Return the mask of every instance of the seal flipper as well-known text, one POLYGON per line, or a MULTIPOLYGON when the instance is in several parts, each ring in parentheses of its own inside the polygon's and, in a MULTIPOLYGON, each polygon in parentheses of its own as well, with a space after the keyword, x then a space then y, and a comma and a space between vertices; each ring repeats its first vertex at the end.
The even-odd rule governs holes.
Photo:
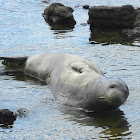
POLYGON ((0 60, 4 60, 2 62, 2 64, 8 67, 18 68, 17 67, 19 68, 23 68, 28 57, 26 56, 24 57, 0 57, 0 60))
POLYGON ((90 69, 88 65, 82 62, 76 62, 78 61, 74 62, 71 64, 71 68, 80 73, 81 73, 86 69, 90 69))

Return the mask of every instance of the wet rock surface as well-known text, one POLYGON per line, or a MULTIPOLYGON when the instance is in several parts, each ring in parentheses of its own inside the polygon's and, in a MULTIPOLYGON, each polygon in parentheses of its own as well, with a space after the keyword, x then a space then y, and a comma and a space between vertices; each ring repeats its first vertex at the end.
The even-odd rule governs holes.
MULTIPOLYGON (((99 6, 95 6, 90 8, 89 11, 89 17, 88 24, 90 24, 91 33, 92 37, 91 37, 92 39, 95 34, 96 30, 100 29, 101 32, 105 30, 107 34, 108 30, 110 33, 110 28, 114 33, 114 31, 119 29, 120 35, 122 36, 123 40, 120 42, 124 42, 125 40, 129 41, 129 39, 131 39, 130 41, 135 38, 140 38, 140 8, 136 9, 131 5, 125 5, 121 7, 117 7, 99 6)), ((113 38, 113 42, 115 42, 116 42, 116 38, 115 41, 113 38)), ((107 42, 109 42, 108 40, 107 42)), ((111 41, 112 43, 112 40, 111 41)))
POLYGON ((26 117, 28 112, 25 108, 21 108, 19 109, 15 112, 13 112, 8 109, 1 109, 0 112, 0 126, 4 126, 7 127, 8 125, 12 125, 14 122, 14 120, 15 122, 17 117, 21 118, 22 117, 26 117))
POLYGON ((129 38, 139 38, 140 36, 140 27, 136 27, 133 29, 125 29, 123 30, 123 34, 127 35, 129 38))
POLYGON ((89 5, 85 5, 84 4, 83 9, 89 9, 91 7, 89 5))
POLYGON ((12 125, 13 123, 16 119, 16 115, 13 115, 15 114, 11 111, 7 109, 4 109, 0 110, 0 124, 3 125, 7 126, 8 125, 12 125))
POLYGON ((53 26, 53 28, 57 25, 58 25, 61 26, 59 25, 66 27, 64 26, 69 27, 73 27, 76 23, 75 18, 74 20, 73 14, 72 14, 74 10, 70 7, 64 6, 63 4, 59 3, 52 3, 51 5, 44 10, 43 16, 47 23, 48 21, 49 25, 53 26))
POLYGON ((139 8, 135 10, 136 12, 136 16, 134 24, 133 29, 125 29, 123 30, 123 34, 124 34, 131 38, 139 38, 140 36, 140 8, 139 8))
POLYGON ((94 27, 103 27, 120 28, 133 28, 134 22, 135 22, 136 12, 134 8, 132 7, 134 6, 129 5, 125 5, 121 7, 116 7, 100 6, 94 6, 89 9, 89 18, 88 23, 89 23, 91 28, 94 27))

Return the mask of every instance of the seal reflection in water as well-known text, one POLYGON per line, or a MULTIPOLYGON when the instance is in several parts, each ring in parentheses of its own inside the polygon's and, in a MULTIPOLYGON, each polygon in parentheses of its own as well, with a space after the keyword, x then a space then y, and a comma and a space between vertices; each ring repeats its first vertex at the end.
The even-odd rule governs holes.
POLYGON ((127 86, 122 80, 116 79, 107 79, 102 72, 98 67, 92 64, 87 60, 75 55, 65 54, 54 53, 52 54, 41 54, 29 57, 9 58, 1 57, 0 59, 2 59, 9 63, 12 61, 13 62, 18 64, 25 62, 24 72, 28 75, 35 77, 41 80, 41 81, 45 81, 50 87, 57 103, 67 106, 77 108, 82 108, 88 110, 97 111, 103 111, 115 109, 117 108, 125 102, 129 94, 129 91, 127 86))

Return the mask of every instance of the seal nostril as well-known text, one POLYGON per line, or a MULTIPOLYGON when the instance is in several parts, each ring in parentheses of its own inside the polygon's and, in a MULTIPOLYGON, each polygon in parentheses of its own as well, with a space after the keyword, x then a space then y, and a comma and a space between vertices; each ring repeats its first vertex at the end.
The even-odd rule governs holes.
POLYGON ((112 89, 115 88, 117 87, 115 86, 117 85, 113 84, 108 87, 112 89))

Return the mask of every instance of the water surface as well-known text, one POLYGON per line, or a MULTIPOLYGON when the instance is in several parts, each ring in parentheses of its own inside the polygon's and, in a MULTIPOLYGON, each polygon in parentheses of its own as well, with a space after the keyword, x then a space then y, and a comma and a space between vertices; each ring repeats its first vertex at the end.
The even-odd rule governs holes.
POLYGON ((140 57, 140 44, 138 40, 134 40, 122 42, 118 41, 119 40, 104 44, 111 36, 99 36, 100 32, 96 35, 92 35, 89 28, 89 25, 83 24, 87 22, 88 18, 88 10, 84 10, 81 6, 88 4, 92 6, 98 5, 120 6, 124 4, 131 4, 135 7, 140 7, 140 0, 135 0, 131 1, 125 0, 121 0, 117 1, 113 0, 86 0, 88 1, 80 0, 73 1, 65 0, 58 0, 56 1, 72 7, 74 10, 74 17, 77 23, 73 29, 54 30, 43 19, 42 15, 44 8, 57 0, 40 1, 42 0, 0 0, 0 56, 21 56, 30 55, 47 52, 56 52, 69 53, 79 55, 89 60, 100 67, 107 77, 114 77, 122 79, 127 83, 130 90, 130 95, 125 103, 118 110, 102 114, 89 113, 67 109, 60 108, 54 101, 50 89, 45 85, 26 76, 22 73, 15 72, 11 69, 7 69, 0 63, 0 109, 6 108, 15 111, 20 108, 26 108, 28 112, 26 117, 18 118, 10 128, 0 127, 0 140, 27 140, 31 139, 38 140, 71 140, 71 139, 75 140, 108 139, 129 139, 140 140, 140 101, 140 63, 139 65, 140 57), (91 43, 95 41, 99 43, 91 43))

